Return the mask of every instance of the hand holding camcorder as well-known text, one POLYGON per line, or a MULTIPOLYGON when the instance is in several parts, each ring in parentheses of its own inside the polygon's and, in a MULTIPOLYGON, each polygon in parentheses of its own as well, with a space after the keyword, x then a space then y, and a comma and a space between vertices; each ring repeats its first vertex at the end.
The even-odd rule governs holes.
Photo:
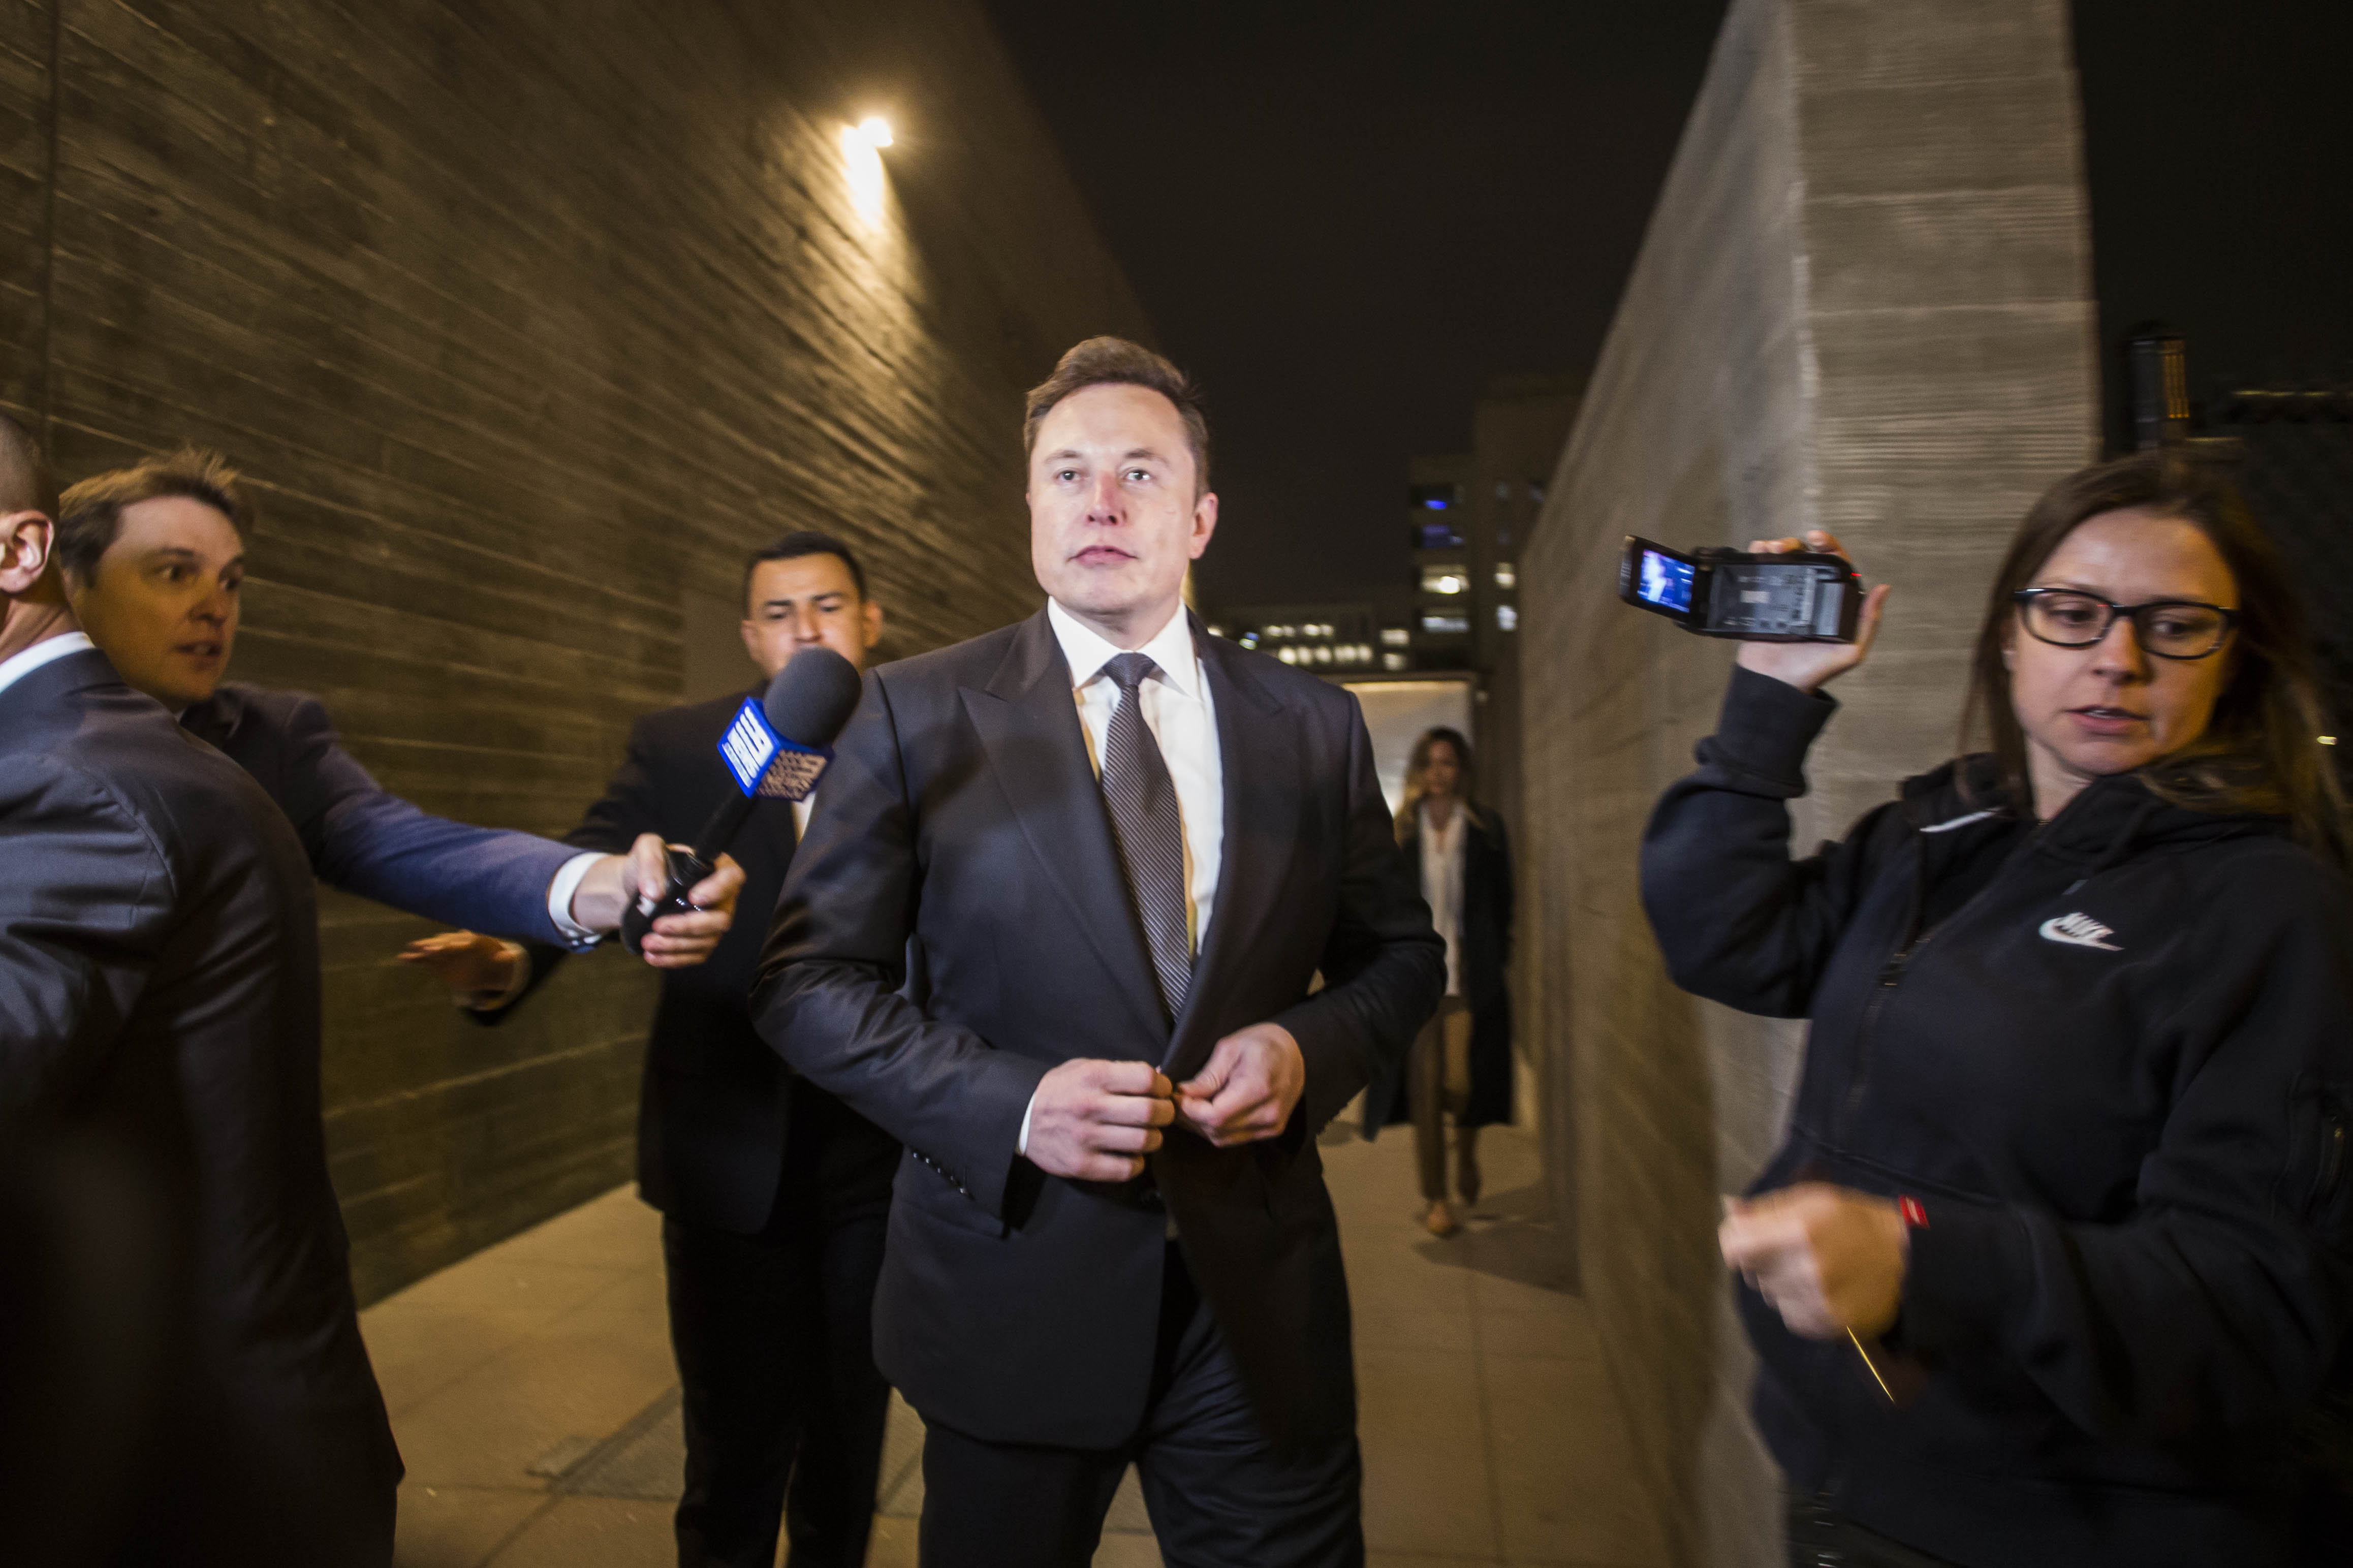
POLYGON ((1619 596, 1631 605, 1658 614, 1699 635, 1766 642, 1854 642, 1865 595, 1860 575, 1841 554, 1811 552, 1753 553, 1706 546, 1683 553, 1630 535, 1625 542, 1619 576, 1619 596))

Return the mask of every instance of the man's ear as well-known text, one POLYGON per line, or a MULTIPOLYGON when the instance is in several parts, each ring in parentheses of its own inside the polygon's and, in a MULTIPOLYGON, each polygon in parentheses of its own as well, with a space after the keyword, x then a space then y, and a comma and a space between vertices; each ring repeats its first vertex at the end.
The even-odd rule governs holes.
POLYGON ((1197 500, 1194 511, 1192 537, 1190 542, 1190 558, 1198 559, 1204 554, 1216 528, 1219 513, 1219 499, 1215 492, 1205 491, 1197 500))
POLYGON ((0 514, 0 592, 13 598, 28 594, 50 569, 54 556, 55 523, 47 515, 36 510, 0 514))
POLYGON ((868 598, 862 603, 861 616, 863 626, 863 647, 871 650, 878 644, 883 629, 884 613, 880 604, 868 598))

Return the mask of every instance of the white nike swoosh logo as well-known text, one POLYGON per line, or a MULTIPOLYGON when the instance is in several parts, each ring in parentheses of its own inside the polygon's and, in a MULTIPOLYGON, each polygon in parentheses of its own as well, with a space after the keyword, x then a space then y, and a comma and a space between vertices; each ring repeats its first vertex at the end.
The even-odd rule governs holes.
POLYGON ((2071 917, 2055 917, 2043 922, 2040 929, 2040 935, 2047 940, 2064 944, 2083 946, 2110 952, 2121 952, 2122 948, 2092 935, 2080 934, 2067 928, 2065 923, 2071 917))

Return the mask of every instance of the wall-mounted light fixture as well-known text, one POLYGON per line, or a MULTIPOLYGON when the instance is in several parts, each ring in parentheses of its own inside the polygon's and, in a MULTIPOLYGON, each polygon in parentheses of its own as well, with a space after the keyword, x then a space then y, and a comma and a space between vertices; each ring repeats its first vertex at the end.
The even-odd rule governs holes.
POLYGON ((872 228, 881 228, 888 209, 887 177, 879 150, 893 145, 893 137, 888 121, 881 116, 871 116, 857 124, 843 126, 841 140, 852 204, 862 219, 872 228))

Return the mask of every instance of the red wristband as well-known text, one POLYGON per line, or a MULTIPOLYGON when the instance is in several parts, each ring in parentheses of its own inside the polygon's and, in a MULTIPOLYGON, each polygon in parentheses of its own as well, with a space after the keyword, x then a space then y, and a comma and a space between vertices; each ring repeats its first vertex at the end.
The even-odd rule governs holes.
POLYGON ((1928 1220, 1924 1207, 1918 1199, 1907 1194, 1900 1194, 1897 1200, 1900 1213, 1906 1228, 1928 1229, 1928 1220))

